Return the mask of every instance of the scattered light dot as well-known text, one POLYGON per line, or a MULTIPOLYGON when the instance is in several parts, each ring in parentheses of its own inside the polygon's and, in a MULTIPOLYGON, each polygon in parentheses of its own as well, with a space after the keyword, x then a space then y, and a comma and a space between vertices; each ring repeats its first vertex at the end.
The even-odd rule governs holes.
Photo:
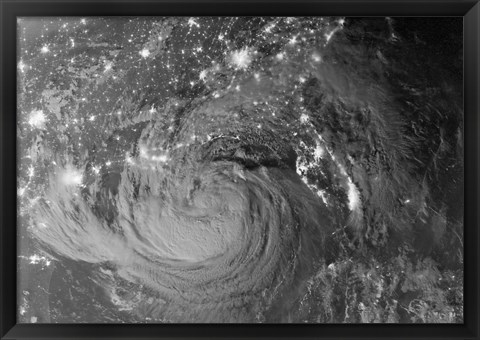
POLYGON ((25 192, 26 189, 24 188, 18 188, 17 191, 17 195, 19 196, 23 196, 25 192))
POLYGON ((318 143, 314 151, 314 156, 317 161, 324 157, 323 156, 325 152, 325 150, 323 146, 319 144, 318 143))
POLYGON ((309 116, 305 114, 301 114, 300 119, 301 122, 303 123, 307 123, 309 119, 309 116))
POLYGON ((188 23, 188 24, 191 28, 193 26, 200 27, 200 25, 196 22, 194 18, 189 18, 188 23))
POLYGON ((237 69, 244 69, 248 68, 248 67, 252 61, 252 59, 248 48, 243 48, 243 49, 232 52, 230 56, 230 62, 233 67, 237 69))
POLYGON ((23 73, 26 67, 26 63, 25 65, 21 59, 19 63, 18 62, 18 67, 21 72, 23 73))
POLYGON ((111 70, 112 68, 112 64, 113 63, 110 62, 106 63, 104 72, 107 72, 111 70))
POLYGON ((35 110, 31 112, 30 115, 28 122, 31 126, 35 126, 33 127, 39 128, 43 127, 44 124, 46 120, 46 118, 43 112, 43 110, 35 110))
POLYGON ((150 51, 147 49, 143 49, 139 52, 140 54, 143 58, 146 58, 150 56, 150 51))
POLYGON ((315 53, 315 54, 312 55, 312 59, 316 62, 321 62, 322 60, 321 56, 315 53))
POLYGON ((207 75, 208 71, 207 70, 203 70, 200 72, 199 79, 203 81, 204 81, 207 75))

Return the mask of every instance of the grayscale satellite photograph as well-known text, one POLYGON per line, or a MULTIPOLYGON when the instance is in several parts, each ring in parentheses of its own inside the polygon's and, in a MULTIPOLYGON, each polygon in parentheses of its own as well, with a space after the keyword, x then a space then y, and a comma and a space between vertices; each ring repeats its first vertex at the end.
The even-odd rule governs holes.
POLYGON ((463 17, 131 17, 17 17, 17 321, 25 323, 463 323, 464 142, 463 83, 463 17))

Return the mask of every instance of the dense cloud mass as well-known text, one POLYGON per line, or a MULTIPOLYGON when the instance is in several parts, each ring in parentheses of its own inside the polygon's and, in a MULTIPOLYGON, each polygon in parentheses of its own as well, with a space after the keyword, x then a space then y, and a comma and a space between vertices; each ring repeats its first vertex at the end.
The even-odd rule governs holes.
POLYGON ((463 318, 462 268, 463 222, 463 139, 461 19, 329 18, 154 18, 65 18, 19 19, 19 189, 21 238, 19 316, 23 322, 461 322, 463 318))

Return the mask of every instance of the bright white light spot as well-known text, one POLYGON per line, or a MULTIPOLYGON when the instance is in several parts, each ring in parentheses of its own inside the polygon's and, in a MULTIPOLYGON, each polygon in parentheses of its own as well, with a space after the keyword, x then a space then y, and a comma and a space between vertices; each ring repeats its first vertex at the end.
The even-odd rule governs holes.
POLYGON ((314 151, 314 156, 316 160, 318 160, 322 158, 325 152, 325 150, 323 146, 319 144, 318 143, 314 151))
POLYGON ((44 256, 40 256, 36 254, 33 255, 29 257, 28 256, 28 260, 30 260, 30 264, 38 264, 43 262, 46 266, 49 266, 51 263, 51 261, 47 258, 44 256))
POLYGON ((255 73, 254 76, 254 77, 258 82, 260 79, 260 74, 259 73, 255 73))
POLYGON ((196 22, 194 18, 189 18, 188 23, 188 24, 191 28, 193 26, 200 27, 200 25, 196 22))
POLYGON ((289 44, 292 45, 296 44, 297 43, 296 36, 294 36, 289 40, 289 44))
POLYGON ((302 115, 301 113, 300 119, 301 123, 307 123, 309 119, 309 116, 303 113, 302 115))
POLYGON ((48 45, 44 45, 43 47, 42 45, 41 52, 41 53, 45 53, 43 54, 50 52, 48 45))
POLYGON ((406 204, 410 203, 411 200, 410 199, 406 199, 404 202, 404 204, 406 204))
POLYGON ((340 18, 338 21, 338 24, 341 26, 343 26, 345 22, 345 19, 344 18, 340 18))
POLYGON ((131 156, 127 154, 126 157, 126 162, 129 164, 135 164, 133 158, 131 156))
POLYGON ((143 49, 138 53, 144 58, 145 58, 149 57, 150 53, 151 52, 147 49, 143 49))
POLYGON ((316 62, 321 62, 322 60, 321 56, 315 53, 315 54, 312 55, 312 59, 316 62))
POLYGON ((276 55, 276 59, 279 60, 283 60, 284 58, 284 54, 283 53, 279 53, 276 55))
POLYGON ((107 161, 105 164, 107 165, 105 166, 110 166, 111 165, 111 161, 107 161))
POLYGON ((350 178, 349 177, 348 186, 348 197, 349 201, 348 206, 351 211, 355 210, 359 206, 360 202, 360 195, 358 190, 353 182, 352 182, 350 178))
POLYGON ((326 39, 327 44, 333 36, 333 35, 335 32, 336 31, 331 31, 333 32, 327 33, 324 35, 326 39))
POLYGON ((248 48, 243 48, 243 49, 232 52, 230 56, 230 64, 237 69, 244 69, 248 68, 248 67, 252 61, 251 55, 250 54, 248 48))
POLYGON ((322 200, 325 204, 328 204, 327 200, 325 196, 325 192, 323 190, 319 190, 318 189, 317 194, 322 200))
POLYGON ((33 316, 32 316, 30 320, 32 324, 33 323, 37 323, 37 319, 38 321, 37 317, 33 316))
POLYGON ((30 114, 28 122, 30 125, 39 128, 41 128, 44 124, 46 120, 46 118, 43 112, 43 110, 35 110, 30 113, 30 114))
POLYGON ((107 72, 111 70, 112 68, 112 64, 113 66, 112 62, 108 62, 105 64, 105 68, 104 72, 107 72))
POLYGON ((92 170, 95 174, 99 174, 100 170, 100 167, 96 166, 92 166, 91 170, 92 168, 92 170))
POLYGON ((89 121, 94 121, 95 120, 95 116, 90 116, 89 119, 89 121))
POLYGON ((205 80, 208 73, 208 71, 207 70, 203 70, 200 72, 199 79, 203 81, 205 80))
POLYGON ((23 73, 26 67, 26 63, 25 65, 21 59, 20 62, 18 64, 18 69, 23 73))
POLYGON ((218 37, 218 38, 221 42, 224 38, 224 35, 222 34, 221 33, 218 37))
POLYGON ((266 26, 264 30, 266 31, 264 32, 270 33, 271 31, 275 26, 276 25, 271 24, 267 26, 266 26))
POLYGON ((80 22, 84 25, 86 25, 86 19, 84 18, 82 18, 80 22))
POLYGON ((61 173, 60 178, 61 183, 67 186, 73 186, 80 185, 82 182, 83 175, 82 174, 79 170, 72 167, 73 166, 69 166, 61 173))
POLYGON ((26 189, 24 188, 18 188, 17 191, 17 195, 19 196, 23 196, 25 192, 26 189))
POLYGON ((156 156, 152 156, 151 159, 153 161, 155 161, 163 163, 167 162, 169 158, 168 157, 167 155, 160 155, 156 156))
POLYGON ((299 78, 299 82, 302 83, 303 83, 307 80, 303 77, 301 75, 299 78))

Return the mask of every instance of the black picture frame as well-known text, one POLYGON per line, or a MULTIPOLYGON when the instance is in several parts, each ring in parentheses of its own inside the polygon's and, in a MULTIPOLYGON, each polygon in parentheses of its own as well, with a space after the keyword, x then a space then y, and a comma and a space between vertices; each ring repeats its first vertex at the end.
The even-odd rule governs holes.
POLYGON ((132 0, 108 1, 66 1, 46 0, 16 1, 0 0, 1 26, 1 89, 1 140, 0 153, 1 171, 0 282, 0 339, 111 339, 250 338, 309 338, 352 339, 369 338, 418 339, 422 338, 478 339, 480 334, 479 295, 479 205, 480 122, 479 117, 480 47, 480 4, 474 0, 370 1, 270 0, 218 0, 136 1, 132 0), (340 324, 319 325, 309 324, 254 324, 237 325, 229 324, 58 324, 16 324, 16 287, 17 255, 16 210, 16 34, 17 16, 105 16, 110 15, 124 16, 161 15, 165 16, 178 15, 198 16, 203 15, 227 15, 246 16, 263 15, 286 16, 312 15, 371 16, 464 16, 464 93, 465 127, 465 285, 464 324, 447 325, 419 324, 344 325, 340 324))

